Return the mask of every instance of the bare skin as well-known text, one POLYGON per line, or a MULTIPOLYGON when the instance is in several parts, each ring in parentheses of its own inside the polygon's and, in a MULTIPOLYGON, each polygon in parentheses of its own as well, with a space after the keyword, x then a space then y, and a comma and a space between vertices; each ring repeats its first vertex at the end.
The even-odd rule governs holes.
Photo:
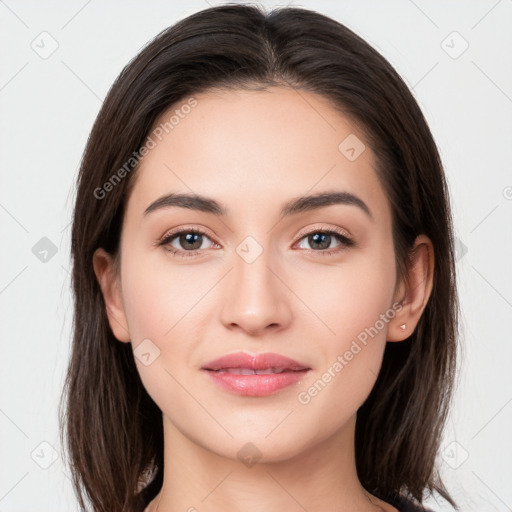
POLYGON ((363 134, 322 96, 282 87, 259 91, 218 91, 196 95, 197 104, 144 158, 125 212, 121 240, 121 273, 115 275, 112 258, 101 248, 94 253, 93 265, 104 295, 111 328, 119 342, 131 342, 134 349, 146 338, 161 353, 148 367, 135 357, 142 383, 162 412, 164 432, 164 479, 162 491, 147 507, 146 512, 202 511, 215 512, 320 511, 397 512, 393 506, 366 492, 357 476, 354 447, 356 413, 372 389, 380 369, 386 342, 401 342, 412 333, 431 294, 434 256, 431 241, 424 235, 418 237, 407 283, 397 281, 391 226, 391 208, 375 172, 375 157, 368 147, 352 162, 337 147, 351 133, 365 143, 363 134), (227 392, 212 384, 200 366, 212 359, 239 351, 253 353, 274 352, 294 359, 312 368, 300 382, 266 397, 244 397, 227 392), (278 214, 285 202, 307 195, 334 191, 354 194, 368 206, 371 216, 355 204, 335 204, 282 217, 278 214), (228 210, 226 217, 175 206, 143 213, 152 202, 170 192, 199 194, 216 200, 228 210), (354 339, 390 310, 393 317, 333 376, 333 363, 349 350, 354 339), (178 235, 162 247, 157 242, 178 229, 193 233, 196 228, 204 231, 199 248, 191 250, 178 235), (308 235, 338 229, 356 244, 347 246, 333 235, 321 249, 308 235), (250 263, 240 256, 236 248, 250 235, 263 252, 250 263), (237 452, 249 442, 257 448, 261 458, 250 468, 241 461, 237 452), (322 390, 313 396, 307 392, 331 367, 331 378, 322 390), (311 398, 307 404, 298 400, 301 392, 311 398), (187 257, 172 254, 166 248, 174 249, 187 257))

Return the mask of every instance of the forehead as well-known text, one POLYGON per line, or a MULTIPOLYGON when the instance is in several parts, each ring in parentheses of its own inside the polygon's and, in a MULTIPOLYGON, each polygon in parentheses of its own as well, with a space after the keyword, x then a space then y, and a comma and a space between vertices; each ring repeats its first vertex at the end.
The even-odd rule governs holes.
POLYGON ((357 194, 379 214, 389 215, 389 207, 377 175, 374 155, 365 142, 364 134, 326 98, 308 91, 283 87, 275 87, 265 90, 214 90, 183 99, 160 116, 149 134, 155 144, 144 157, 138 169, 136 182, 129 200, 128 208, 142 215, 146 207, 158 197, 171 192, 185 192, 215 197, 232 211, 231 205, 256 211, 272 208, 277 212, 285 199, 327 190, 336 190, 357 194))

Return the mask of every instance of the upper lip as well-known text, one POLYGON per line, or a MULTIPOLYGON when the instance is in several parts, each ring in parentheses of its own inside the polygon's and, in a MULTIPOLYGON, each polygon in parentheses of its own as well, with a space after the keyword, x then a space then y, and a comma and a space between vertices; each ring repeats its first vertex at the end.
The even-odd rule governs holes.
POLYGON ((238 353, 228 354, 204 364, 201 368, 207 370, 216 370, 232 368, 243 368, 255 370, 263 370, 271 368, 276 369, 281 369, 297 371, 310 369, 309 367, 287 357, 273 353, 265 353, 254 355, 241 352, 238 353))

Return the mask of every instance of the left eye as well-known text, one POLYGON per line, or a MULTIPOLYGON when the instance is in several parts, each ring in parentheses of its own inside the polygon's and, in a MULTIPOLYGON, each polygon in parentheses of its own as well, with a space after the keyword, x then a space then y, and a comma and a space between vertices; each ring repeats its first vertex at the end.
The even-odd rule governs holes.
MULTIPOLYGON (((349 247, 353 245, 353 241, 347 237, 339 233, 332 231, 315 231, 304 236, 301 240, 307 241, 313 251, 318 252, 325 252, 326 250, 331 248, 331 241, 338 241, 338 245, 334 247, 345 246, 349 247)), ((299 244, 300 248, 305 248, 303 246, 299 244)), ((329 253, 332 251, 326 251, 329 253)))

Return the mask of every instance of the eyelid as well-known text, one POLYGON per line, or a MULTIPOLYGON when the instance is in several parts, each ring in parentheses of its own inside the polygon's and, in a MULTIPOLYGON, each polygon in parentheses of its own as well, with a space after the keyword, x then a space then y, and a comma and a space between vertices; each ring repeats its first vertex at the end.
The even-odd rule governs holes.
POLYGON ((327 232, 331 231, 336 233, 352 241, 352 236, 346 229, 335 226, 316 225, 312 225, 305 228, 300 231, 297 235, 298 239, 300 239, 307 235, 309 235, 313 232, 327 232))
MULTIPOLYGON (((351 234, 345 229, 335 226, 328 227, 319 225, 314 225, 302 229, 296 236, 299 240, 315 231, 321 232, 332 231, 348 239, 352 240, 351 234)), ((167 230, 158 240, 158 244, 175 234, 179 234, 187 230, 205 235, 213 241, 218 244, 214 237, 204 228, 200 226, 187 225, 167 230)))
POLYGON ((171 236, 180 234, 183 232, 195 232, 206 236, 214 242, 218 244, 215 239, 215 237, 211 235, 209 231, 204 228, 200 226, 194 225, 184 225, 171 229, 167 231, 158 239, 157 244, 158 245, 166 241, 171 236))

